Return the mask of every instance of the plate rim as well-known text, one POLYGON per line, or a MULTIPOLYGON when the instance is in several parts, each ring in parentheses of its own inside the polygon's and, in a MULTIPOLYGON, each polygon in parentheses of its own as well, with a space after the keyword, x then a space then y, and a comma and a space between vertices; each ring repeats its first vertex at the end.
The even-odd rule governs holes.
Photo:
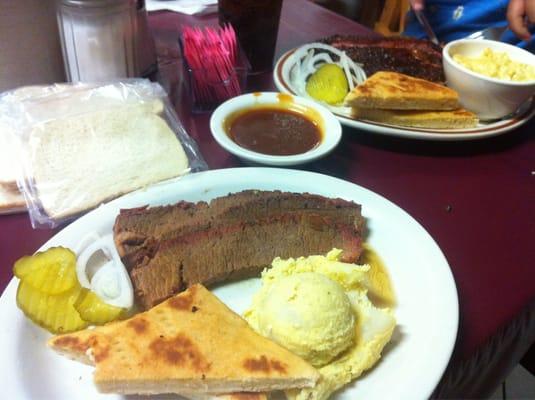
MULTIPOLYGON (((442 277, 448 279, 443 285, 448 288, 448 296, 454 304, 450 304, 448 308, 450 318, 447 325, 452 328, 447 341, 441 344, 442 354, 434 354, 436 370, 432 373, 423 398, 429 398, 435 389, 444 373, 453 353, 459 328, 459 300, 454 276, 446 257, 437 243, 427 230, 413 217, 406 211, 395 203, 379 194, 356 183, 320 173, 300 170, 263 167, 239 167, 204 171, 190 174, 183 177, 187 181, 193 180, 193 185, 199 175, 208 181, 213 174, 214 178, 222 180, 229 177, 242 176, 249 174, 263 175, 266 182, 270 183, 273 176, 282 174, 287 179, 297 179, 301 181, 314 178, 345 187, 344 190, 362 191, 365 195, 377 200, 409 220, 428 240, 432 251, 439 257, 438 261, 444 268, 440 272, 442 277)), ((163 204, 153 200, 149 201, 151 192, 157 194, 169 187, 182 184, 179 180, 152 186, 146 189, 133 192, 111 201, 92 211, 65 227, 42 245, 37 251, 48 248, 65 235, 77 230, 77 226, 85 224, 92 219, 104 216, 108 213, 115 213, 123 206, 131 207, 131 203, 141 203, 157 205, 163 204), (149 197, 147 201, 142 199, 149 197)), ((8 284, 0 297, 0 311, 6 307, 13 308, 15 303, 6 297, 16 291, 17 278, 13 277, 8 284)), ((213 198, 213 195, 205 195, 207 190, 201 185, 198 192, 203 198, 213 198)), ((282 183, 280 190, 293 190, 284 187, 288 184, 282 183)), ((189 191, 180 187, 174 191, 189 191)), ((315 192, 311 184, 310 194, 315 192)), ((4 335, 0 328, 0 338, 4 335)), ((332 196, 339 196, 337 193, 332 196)))
MULTIPOLYGON (((531 97, 529 106, 524 111, 510 119, 505 119, 485 126, 473 128, 435 130, 413 127, 398 127, 391 125, 368 121, 353 119, 334 112, 333 113, 343 125, 373 133, 389 136, 393 136, 411 139, 419 139, 437 141, 462 141, 482 139, 503 134, 523 125, 529 121, 535 114, 535 98, 531 97)), ((296 95, 287 84, 283 77, 282 70, 286 61, 299 47, 295 47, 283 53, 278 59, 274 67, 272 76, 275 85, 278 90, 285 93, 296 95)))

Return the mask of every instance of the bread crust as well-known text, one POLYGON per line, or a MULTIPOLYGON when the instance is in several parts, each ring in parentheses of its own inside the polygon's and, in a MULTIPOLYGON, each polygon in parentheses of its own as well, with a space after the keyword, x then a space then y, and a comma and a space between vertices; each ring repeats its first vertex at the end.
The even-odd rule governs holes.
POLYGON ((0 214, 6 214, 22 212, 26 211, 26 204, 23 195, 17 190, 19 189, 12 190, 12 186, 5 186, 0 183, 0 214))

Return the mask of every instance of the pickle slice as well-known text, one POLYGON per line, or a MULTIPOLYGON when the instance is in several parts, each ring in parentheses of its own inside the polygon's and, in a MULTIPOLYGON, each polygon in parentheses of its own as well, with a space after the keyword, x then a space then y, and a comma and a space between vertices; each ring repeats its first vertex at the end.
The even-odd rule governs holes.
POLYGON ((54 247, 43 252, 39 252, 32 256, 27 256, 23 257, 16 262, 13 269, 15 276, 44 293, 52 295, 60 294, 69 291, 78 283, 76 273, 76 256, 71 250, 61 247, 54 247))
POLYGON ((56 295, 50 295, 39 290, 28 283, 26 279, 20 282, 18 287, 16 299, 18 307, 34 322, 53 333, 63 333, 75 331, 84 328, 88 325, 86 321, 82 320, 80 316, 74 307, 74 303, 81 291, 81 287, 77 285, 69 291, 56 295))
POLYGON ((17 278, 22 279, 29 275, 36 267, 34 260, 34 256, 23 256, 15 262, 13 269, 13 273, 17 278))
POLYGON ((96 325, 101 325, 116 319, 123 313, 124 309, 110 305, 104 302, 92 291, 83 288, 80 293, 74 304, 74 308, 76 309, 83 320, 96 325))
POLYGON ((349 85, 344 71, 339 65, 327 63, 322 66, 308 78, 305 89, 308 94, 315 99, 318 100, 324 101, 329 104, 337 104, 342 102, 349 91, 349 85))

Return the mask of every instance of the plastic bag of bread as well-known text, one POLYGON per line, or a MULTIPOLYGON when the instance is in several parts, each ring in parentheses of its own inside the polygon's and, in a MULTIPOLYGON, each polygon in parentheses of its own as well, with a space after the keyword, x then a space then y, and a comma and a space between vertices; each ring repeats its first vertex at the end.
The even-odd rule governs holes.
POLYGON ((0 123, 10 127, 9 132, 14 136, 22 173, 17 183, 25 198, 33 227, 54 227, 123 194, 169 179, 178 179, 186 173, 207 169, 206 164, 195 143, 187 134, 177 117, 163 89, 159 84, 143 79, 128 79, 101 84, 80 83, 25 87, 0 95, 0 123))

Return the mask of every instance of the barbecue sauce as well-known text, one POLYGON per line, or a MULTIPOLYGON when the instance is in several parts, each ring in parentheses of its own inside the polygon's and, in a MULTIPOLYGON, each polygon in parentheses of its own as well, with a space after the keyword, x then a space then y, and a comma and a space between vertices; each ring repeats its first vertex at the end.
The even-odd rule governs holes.
POLYGON ((225 129, 230 139, 242 147, 260 153, 270 155, 292 155, 304 153, 318 146, 322 140, 322 129, 316 118, 309 113, 290 107, 282 107, 276 104, 270 105, 259 105, 237 112, 228 119, 225 124, 225 129))

